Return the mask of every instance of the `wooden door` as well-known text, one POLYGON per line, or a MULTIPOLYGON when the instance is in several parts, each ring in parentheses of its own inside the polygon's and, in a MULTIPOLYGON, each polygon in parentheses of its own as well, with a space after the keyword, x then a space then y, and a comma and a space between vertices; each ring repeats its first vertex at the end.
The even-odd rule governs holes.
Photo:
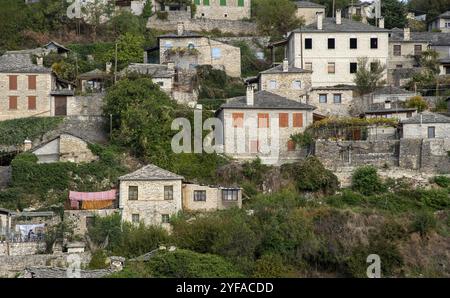
POLYGON ((67 97, 65 96, 56 96, 55 99, 55 116, 66 116, 67 114, 67 97))

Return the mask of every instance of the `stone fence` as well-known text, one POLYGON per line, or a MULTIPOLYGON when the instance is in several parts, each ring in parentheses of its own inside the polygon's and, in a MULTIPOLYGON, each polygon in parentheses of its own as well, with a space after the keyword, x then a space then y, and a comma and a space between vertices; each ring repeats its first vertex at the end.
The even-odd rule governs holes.
POLYGON ((0 242, 0 256, 18 256, 33 255, 45 249, 45 243, 43 242, 20 242, 16 243, 4 242, 0 242))

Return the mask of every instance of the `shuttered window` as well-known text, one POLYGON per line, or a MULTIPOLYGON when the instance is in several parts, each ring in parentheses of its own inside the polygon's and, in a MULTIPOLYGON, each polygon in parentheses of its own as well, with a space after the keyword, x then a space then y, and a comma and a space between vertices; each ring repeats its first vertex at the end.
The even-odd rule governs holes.
POLYGON ((36 110, 36 96, 28 96, 28 109, 31 110, 36 110))
POLYGON ((287 113, 280 113, 279 116, 279 127, 284 128, 289 127, 289 114, 287 113))
POLYGON ((296 145, 294 141, 293 140, 289 140, 287 143, 287 151, 295 151, 296 147, 296 145))
POLYGON ((294 113, 293 116, 293 127, 303 127, 303 114, 301 113, 294 113))
POLYGON ((268 128, 269 126, 269 114, 267 113, 258 113, 258 128, 268 128))
POLYGON ((37 76, 35 75, 29 75, 28 78, 28 90, 36 90, 36 80, 37 76))
POLYGON ((241 127, 242 129, 243 125, 244 113, 234 113, 232 114, 233 122, 233 127, 241 127))
POLYGON ((17 75, 9 75, 9 90, 17 90, 17 75))
POLYGON ((11 110, 15 110, 17 109, 17 105, 18 97, 16 96, 10 96, 9 99, 9 109, 11 110))

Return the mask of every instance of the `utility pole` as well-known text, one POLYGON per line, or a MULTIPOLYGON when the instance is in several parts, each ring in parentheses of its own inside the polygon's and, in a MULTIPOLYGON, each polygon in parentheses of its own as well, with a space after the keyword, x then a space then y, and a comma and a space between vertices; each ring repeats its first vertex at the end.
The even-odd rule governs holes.
POLYGON ((335 15, 335 0, 333 0, 332 9, 332 16, 334 19, 335 15))
POLYGON ((116 39, 115 46, 115 62, 114 77, 114 84, 116 83, 117 79, 117 63, 118 57, 117 59, 118 51, 118 46, 117 41, 116 39))

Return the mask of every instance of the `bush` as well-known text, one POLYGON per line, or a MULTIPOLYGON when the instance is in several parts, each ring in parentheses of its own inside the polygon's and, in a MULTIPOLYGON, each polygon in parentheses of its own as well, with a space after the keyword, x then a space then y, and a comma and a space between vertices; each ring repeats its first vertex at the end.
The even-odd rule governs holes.
POLYGON ((432 181, 436 184, 440 186, 441 187, 445 188, 450 187, 450 178, 445 176, 435 176, 432 181))
POLYGON ((90 262, 88 266, 89 269, 105 269, 109 266, 107 262, 107 255, 105 251, 103 250, 98 250, 94 252, 93 251, 92 256, 90 262))
POLYGON ((62 117, 32 117, 28 118, 23 118, 10 120, 0 121, 0 145, 12 146, 15 145, 21 145, 26 139, 33 140, 42 136, 46 133, 57 128, 58 125, 62 123, 63 119, 62 117))
POLYGON ((375 167, 371 166, 364 166, 359 168, 353 173, 352 178, 352 189, 361 193, 365 195, 370 195, 382 192, 386 189, 385 188, 379 176, 375 167))
POLYGON ((253 278, 278 278, 285 277, 289 270, 289 268, 283 264, 283 260, 281 256, 274 254, 266 254, 256 261, 253 272, 253 278))
POLYGON ((417 112, 422 112, 428 108, 428 103, 420 96, 416 96, 412 97, 407 101, 406 106, 409 108, 415 108, 419 111, 417 112))
POLYGON ((423 237, 430 233, 431 231, 435 229, 437 225, 437 221, 435 217, 432 213, 424 211, 415 214, 411 227, 412 232, 417 232, 423 237))

